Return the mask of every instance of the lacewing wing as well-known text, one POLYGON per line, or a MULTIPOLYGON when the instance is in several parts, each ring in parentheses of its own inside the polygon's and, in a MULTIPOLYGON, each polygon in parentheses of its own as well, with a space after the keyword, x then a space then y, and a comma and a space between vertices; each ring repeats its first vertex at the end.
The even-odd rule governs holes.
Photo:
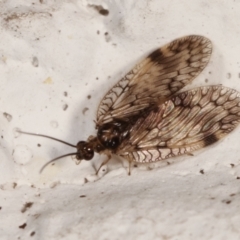
POLYGON ((107 155, 107 159, 101 165, 99 169, 111 159, 112 154, 118 155, 128 160, 130 165, 133 162, 141 163, 154 162, 189 153, 212 144, 225 136, 237 127, 240 121, 240 93, 234 90, 220 85, 205 86, 182 92, 181 89, 192 81, 207 65, 211 55, 212 47, 210 40, 204 37, 194 35, 180 38, 156 50, 138 64, 115 85, 110 89, 99 104, 96 121, 97 137, 91 137, 86 141, 81 141, 76 144, 77 152, 58 157, 45 164, 42 169, 50 163, 68 155, 76 155, 77 160, 92 160, 94 152, 107 155))

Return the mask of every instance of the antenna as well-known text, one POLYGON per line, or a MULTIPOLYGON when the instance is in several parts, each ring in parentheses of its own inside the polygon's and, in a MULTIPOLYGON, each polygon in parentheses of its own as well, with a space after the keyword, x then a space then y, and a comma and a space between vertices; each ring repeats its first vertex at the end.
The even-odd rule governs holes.
MULTIPOLYGON (((42 134, 38 134, 22 131, 18 129, 16 131, 23 134, 29 135, 42 137, 47 138, 60 142, 64 144, 72 147, 77 148, 77 146, 64 141, 47 135, 42 134)), ((44 172, 43 171, 46 167, 47 166, 53 162, 54 162, 62 158, 69 156, 75 155, 78 153, 76 152, 74 153, 70 153, 63 155, 60 156, 51 160, 44 164, 40 170, 40 173, 44 172)))
POLYGON ((49 161, 43 165, 44 166, 40 169, 40 173, 42 173, 45 168, 51 163, 65 157, 73 155, 76 155, 78 153, 71 153, 63 155, 62 155, 49 161))
POLYGON ((17 132, 28 135, 43 137, 47 138, 60 142, 64 144, 72 147, 77 148, 77 146, 64 141, 50 136, 41 134, 37 134, 28 132, 25 132, 20 130, 16 130, 17 132))

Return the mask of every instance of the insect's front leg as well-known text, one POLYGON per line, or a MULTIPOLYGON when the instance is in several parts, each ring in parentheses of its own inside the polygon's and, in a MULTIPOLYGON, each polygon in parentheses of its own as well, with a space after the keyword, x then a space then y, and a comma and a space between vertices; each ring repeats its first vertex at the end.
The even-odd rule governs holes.
POLYGON ((102 167, 103 166, 109 162, 111 158, 112 157, 110 153, 107 153, 107 158, 103 161, 98 169, 97 169, 96 174, 97 176, 99 172, 102 167))

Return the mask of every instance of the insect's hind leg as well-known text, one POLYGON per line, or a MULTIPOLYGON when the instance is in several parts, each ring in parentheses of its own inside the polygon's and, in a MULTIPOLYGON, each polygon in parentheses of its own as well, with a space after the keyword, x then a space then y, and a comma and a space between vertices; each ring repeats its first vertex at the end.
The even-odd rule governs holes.
POLYGON ((131 175, 132 161, 128 160, 129 165, 128 168, 128 175, 130 176, 131 175))
POLYGON ((133 166, 134 166, 134 162, 130 159, 125 157, 124 161, 123 159, 122 161, 122 165, 123 167, 126 171, 129 177, 131 175, 131 171, 133 166))

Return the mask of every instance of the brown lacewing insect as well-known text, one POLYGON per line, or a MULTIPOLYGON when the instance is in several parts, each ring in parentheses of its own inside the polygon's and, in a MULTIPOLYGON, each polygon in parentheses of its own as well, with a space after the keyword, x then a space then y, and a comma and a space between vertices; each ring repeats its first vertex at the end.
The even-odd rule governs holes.
POLYGON ((92 160, 94 153, 105 154, 107 157, 98 170, 111 159, 112 153, 121 156, 129 161, 129 174, 131 163, 150 163, 189 153, 195 150, 211 145, 231 132, 240 123, 240 94, 235 90, 219 85, 205 86, 186 91, 178 92, 188 84, 204 69, 208 62, 212 51, 211 41, 204 37, 194 35, 180 38, 154 51, 139 63, 108 91, 100 103, 97 113, 96 124, 97 133, 96 137, 91 137, 86 141, 79 141, 76 146, 63 141, 57 140, 78 149, 75 153, 71 153, 55 158, 44 165, 41 171, 50 163, 66 156, 75 155, 78 160, 92 160))

